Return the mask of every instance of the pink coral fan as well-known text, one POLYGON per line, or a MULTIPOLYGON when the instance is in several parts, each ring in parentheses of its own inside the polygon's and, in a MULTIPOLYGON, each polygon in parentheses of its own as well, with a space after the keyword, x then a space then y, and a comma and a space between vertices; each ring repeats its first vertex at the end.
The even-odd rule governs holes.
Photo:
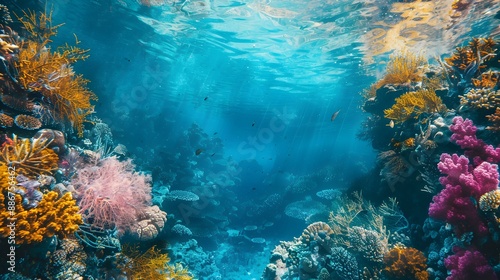
POLYGON ((455 255, 450 256, 445 259, 445 265, 447 269, 451 271, 451 274, 445 279, 450 280, 472 279, 491 280, 497 279, 497 278, 492 267, 488 263, 487 259, 478 251, 463 250, 458 247, 454 248, 455 255))
POLYGON ((487 227, 480 217, 477 207, 473 200, 478 201, 483 194, 496 189, 499 183, 497 165, 483 162, 474 168, 469 164, 469 160, 463 156, 445 154, 441 154, 441 160, 438 164, 438 168, 445 176, 440 178, 441 184, 445 187, 439 194, 434 197, 429 209, 429 216, 437 219, 444 220, 453 225, 458 234, 460 234, 470 231, 476 233, 480 236, 487 234, 487 227))
POLYGON ((120 161, 115 157, 111 157, 100 161, 97 165, 84 168, 79 170, 77 176, 72 180, 72 184, 75 188, 78 198, 78 203, 80 207, 80 211, 85 222, 97 227, 106 228, 126 228, 135 222, 139 214, 151 204, 150 185, 150 177, 134 171, 134 166, 130 160, 124 161, 120 161))
POLYGON ((458 115, 457 117, 453 118, 453 123, 450 127, 450 129, 453 133, 450 139, 460 146, 461 148, 465 150, 465 155, 472 159, 475 165, 479 165, 482 161, 486 161, 491 163, 495 163, 500 162, 500 148, 495 148, 491 145, 487 145, 483 140, 477 138, 476 134, 477 130, 472 121, 468 119, 464 119, 458 115))

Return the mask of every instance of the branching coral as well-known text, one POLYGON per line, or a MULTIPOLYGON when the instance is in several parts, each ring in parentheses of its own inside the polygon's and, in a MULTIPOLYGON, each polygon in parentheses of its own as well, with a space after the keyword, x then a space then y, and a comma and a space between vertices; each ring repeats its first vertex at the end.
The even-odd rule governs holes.
POLYGON ((487 71, 489 72, 482 73, 479 79, 472 78, 472 82, 473 86, 477 88, 494 88, 497 84, 499 80, 500 74, 500 72, 496 71, 487 71))
POLYGON ((423 72, 424 68, 427 64, 426 60, 423 56, 415 54, 407 50, 405 50, 393 55, 392 55, 386 69, 386 75, 376 84, 376 88, 380 88, 382 86, 388 84, 406 84, 408 83, 422 81, 423 72))
POLYGON ((51 14, 42 13, 37 17, 35 13, 29 13, 20 19, 27 31, 31 34, 33 38, 22 44, 19 54, 19 59, 16 65, 18 72, 20 84, 27 90, 39 91, 48 101, 43 104, 48 108, 49 114, 54 120, 72 125, 77 131, 80 137, 83 135, 83 124, 88 116, 93 112, 92 100, 97 100, 97 96, 86 88, 88 81, 80 75, 76 75, 72 68, 71 64, 89 57, 86 50, 67 45, 59 48, 54 53, 47 46, 51 37, 57 33, 58 26, 53 26, 51 22, 51 14))
POLYGON ((0 193, 0 235, 7 238, 11 232, 10 223, 15 220, 15 240, 16 244, 35 243, 40 242, 46 237, 51 237, 55 235, 61 238, 71 235, 78 229, 78 225, 82 223, 81 217, 78 213, 78 208, 75 201, 72 197, 71 193, 67 193, 60 198, 56 192, 51 191, 44 195, 37 207, 27 210, 22 207, 22 197, 16 194, 14 200, 10 200, 10 196, 14 193, 8 193, 9 201, 15 201, 15 210, 11 212, 7 210, 5 203, 6 199, 4 191, 0 193))
POLYGON ((482 88, 480 89, 472 89, 465 94, 460 96, 460 101, 462 105, 468 105, 473 108, 492 109, 496 108, 496 107, 500 106, 500 91, 496 91, 491 88, 482 88))
POLYGON ((396 246, 384 255, 384 262, 386 266, 384 269, 384 273, 391 279, 406 279, 427 280, 429 277, 427 270, 426 259, 423 254, 423 253, 416 249, 412 248, 408 248, 396 246))
POLYGON ((496 43, 492 38, 473 38, 466 47, 457 47, 455 51, 450 58, 445 58, 446 63, 451 66, 459 69, 464 72, 471 68, 471 66, 475 64, 476 69, 480 69, 485 67, 482 63, 490 59, 494 55, 496 43))
MULTIPOLYGON (((350 247, 354 246, 354 242, 358 244, 371 242, 372 237, 376 236, 375 239, 381 244, 373 245, 380 249, 368 248, 365 250, 372 250, 383 253, 388 246, 388 233, 384 224, 384 214, 392 215, 397 211, 394 207, 393 211, 388 211, 389 206, 374 207, 371 203, 364 201, 360 193, 354 193, 353 199, 342 198, 340 204, 330 213, 329 224, 334 233, 331 237, 335 245, 340 245, 350 247)), ((359 248, 358 252, 364 252, 365 249, 359 248)), ((363 257, 372 257, 369 253, 363 257)))
POLYGON ((162 253, 153 246, 144 253, 139 252, 137 248, 133 248, 125 245, 123 252, 120 256, 117 264, 119 269, 126 273, 129 279, 154 279, 177 280, 189 280, 193 279, 189 272, 180 264, 169 265, 168 263, 170 260, 167 254, 162 253))
POLYGON ((430 114, 438 112, 442 112, 446 110, 446 106, 442 102, 441 98, 437 96, 435 92, 424 89, 406 93, 397 98, 396 99, 396 103, 390 108, 383 111, 386 118, 393 120, 397 123, 401 123, 413 118, 417 119, 420 115, 425 113, 430 114))
POLYGON ((31 139, 25 138, 19 140, 15 134, 13 137, 13 142, 3 146, 1 150, 0 159, 7 164, 15 168, 18 173, 33 178, 38 175, 45 174, 49 175, 58 168, 58 155, 51 149, 47 147, 51 142, 47 139, 39 138, 31 139))

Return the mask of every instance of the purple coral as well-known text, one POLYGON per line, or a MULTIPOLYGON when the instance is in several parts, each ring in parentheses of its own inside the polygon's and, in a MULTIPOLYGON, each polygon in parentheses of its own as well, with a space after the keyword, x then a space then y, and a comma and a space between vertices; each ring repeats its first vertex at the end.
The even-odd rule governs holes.
POLYGON ((453 133, 451 140, 455 142, 463 149, 465 149, 465 156, 442 154, 438 164, 438 168, 442 174, 447 175, 440 178, 441 184, 445 187, 439 194, 434 197, 429 209, 429 215, 434 218, 446 221, 454 226, 457 233, 462 234, 466 232, 473 232, 480 236, 486 235, 488 231, 487 226, 482 220, 480 216, 475 202, 479 200, 480 196, 496 189, 499 183, 498 165, 491 163, 500 161, 500 148, 494 148, 475 136, 477 129, 473 124, 471 120, 465 120, 461 117, 455 117, 450 129, 453 133), (473 161, 471 165, 470 159, 473 161))
POLYGON ((453 124, 449 127, 453 134, 450 139, 460 146, 461 148, 465 150, 465 155, 472 159, 475 165, 479 165, 481 162, 486 161, 491 163, 495 163, 500 162, 500 148, 495 148, 491 145, 487 145, 483 140, 477 138, 476 134, 477 130, 472 121, 468 119, 464 119, 458 115, 457 117, 453 118, 453 124))
POLYGON ((22 196, 22 206, 26 209, 30 209, 38 206, 43 197, 43 193, 39 191, 40 182, 36 180, 31 180, 23 175, 20 175, 16 178, 18 182, 18 186, 24 187, 22 188, 18 188, 14 191, 18 194, 22 196))
POLYGON ((453 225, 458 234, 462 234, 470 231, 482 236, 488 233, 487 225, 482 221, 473 199, 478 202, 480 195, 496 189, 499 183, 497 165, 483 162, 475 168, 469 165, 469 160, 463 156, 459 156, 455 154, 451 155, 445 153, 441 155, 441 160, 438 164, 438 168, 445 176, 440 178, 441 184, 445 187, 439 194, 434 197, 429 209, 429 216, 437 219, 444 220, 453 225))
POLYGON ((445 259, 445 267, 452 273, 445 279, 450 280, 474 279, 489 280, 493 280, 497 278, 492 267, 488 263, 487 259, 478 251, 474 251, 464 250, 457 247, 453 250, 455 254, 445 259))

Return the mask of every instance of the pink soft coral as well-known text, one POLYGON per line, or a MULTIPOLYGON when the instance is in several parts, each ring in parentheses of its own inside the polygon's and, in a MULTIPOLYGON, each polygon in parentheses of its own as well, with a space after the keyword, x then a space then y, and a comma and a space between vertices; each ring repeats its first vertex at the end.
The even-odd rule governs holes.
POLYGON ((492 146, 487 144, 476 136, 477 129, 471 120, 467 119, 464 120, 462 117, 458 116, 453 119, 453 123, 450 127, 450 129, 453 133, 450 139, 460 146, 461 148, 465 150, 465 155, 472 159, 475 165, 479 165, 482 161, 486 161, 491 163, 495 163, 500 162, 500 148, 495 148, 492 146))
POLYGON ((434 197, 429 209, 429 216, 437 219, 444 220, 453 225, 457 233, 460 234, 471 231, 481 236, 487 235, 487 226, 482 220, 473 199, 477 202, 482 194, 496 189, 499 182, 498 175, 497 165, 483 162, 475 168, 469 165, 469 160, 465 157, 456 155, 442 154, 440 163, 438 163, 438 168, 445 176, 440 178, 440 182, 445 188, 438 194, 434 197))
POLYGON ((461 249, 457 247, 454 249, 455 255, 450 256, 445 259, 445 265, 447 269, 451 271, 451 274, 445 279, 450 280, 474 279, 489 280, 493 280, 497 278, 492 267, 488 263, 487 259, 478 251, 470 251, 461 249))
POLYGON ((95 166, 87 167, 79 170, 77 177, 71 181, 74 186, 78 197, 78 203, 80 207, 80 212, 84 218, 85 222, 97 227, 106 228, 127 228, 136 221, 136 217, 145 209, 149 206, 151 201, 150 189, 150 177, 134 171, 134 166, 130 160, 121 162, 115 157, 110 157, 101 161, 95 166))

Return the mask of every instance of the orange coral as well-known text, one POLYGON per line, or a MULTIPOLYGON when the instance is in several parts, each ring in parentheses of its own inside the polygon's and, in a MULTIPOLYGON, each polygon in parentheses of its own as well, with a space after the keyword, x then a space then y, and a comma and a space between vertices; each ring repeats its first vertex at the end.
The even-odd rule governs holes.
POLYGON ((87 50, 67 45, 59 48, 53 53, 47 45, 51 37, 57 33, 58 26, 52 26, 51 21, 51 14, 42 13, 38 18, 33 12, 20 19, 24 26, 32 35, 35 39, 29 40, 21 45, 21 49, 19 55, 19 61, 15 64, 18 70, 20 83, 26 89, 38 91, 51 103, 50 114, 55 120, 71 124, 77 130, 79 137, 83 136, 83 124, 86 120, 87 116, 93 113, 93 107, 90 102, 97 99, 96 95, 86 88, 88 81, 80 75, 76 75, 70 64, 88 58, 87 50))
POLYGON ((44 174, 49 175, 58 168, 58 156, 52 149, 47 148, 50 143, 48 139, 39 138, 30 140, 29 138, 19 139, 14 134, 12 143, 7 143, 2 147, 0 155, 0 160, 5 163, 15 168, 18 173, 32 178, 44 174))
POLYGON ((8 226, 13 220, 15 223, 15 240, 16 244, 27 244, 36 242, 40 242, 46 237, 51 237, 55 235, 61 238, 71 235, 78 229, 78 225, 82 223, 82 219, 78 211, 78 207, 70 192, 66 193, 60 199, 57 192, 51 191, 44 195, 37 207, 29 209, 24 209, 22 205, 22 199, 21 195, 16 194, 12 200, 10 196, 14 193, 8 193, 9 201, 14 201, 15 205, 14 210, 7 208, 5 193, 0 191, 0 236, 7 237, 11 234, 11 230, 8 226))
MULTIPOLYGON (((489 60, 493 55, 495 51, 496 42, 491 38, 473 38, 466 47, 457 47, 451 57, 445 59, 448 65, 456 67, 461 70, 465 71, 467 67, 473 63, 482 62, 489 60), (480 61, 481 58, 484 61, 480 61)), ((480 65, 479 68, 481 69, 487 66, 484 65, 480 65)))
POLYGON ((386 266, 383 271, 389 278, 396 279, 406 279, 427 280, 429 276, 427 270, 426 259, 423 253, 416 249, 397 246, 385 254, 384 258, 384 262, 386 266))
POLYGON ((8 127, 12 127, 14 123, 14 119, 10 116, 4 113, 0 113, 0 127, 4 128, 8 127))
POLYGON ((415 146, 415 138, 411 137, 406 139, 403 142, 403 148, 406 149, 411 148, 415 146))
POLYGON ((124 246, 122 253, 118 261, 118 268, 124 272, 132 279, 151 279, 182 280, 189 280, 193 279, 187 269, 183 268, 179 263, 172 266, 168 264, 170 260, 167 254, 162 253, 153 246, 142 254, 138 249, 128 246, 124 246))
POLYGON ((487 71, 489 72, 482 73, 479 79, 472 78, 472 84, 477 88, 494 88, 497 84, 500 76, 500 72, 494 71, 487 71))
POLYGON ((492 121, 492 125, 486 127, 486 129, 494 131, 500 131, 500 108, 497 107, 495 113, 490 115, 487 115, 486 117, 491 123, 492 121))
POLYGON ((423 56, 415 54, 407 50, 405 50, 396 54, 392 55, 386 69, 386 74, 383 79, 376 84, 377 89, 386 84, 404 84, 413 82, 417 82, 422 80, 424 66, 427 65, 427 61, 423 56))
POLYGON ((384 110, 384 114, 386 118, 394 120, 397 123, 405 122, 406 121, 413 117, 413 118, 417 119, 421 114, 426 113, 433 114, 431 113, 442 112, 446 110, 446 106, 442 102, 441 98, 437 96, 435 92, 430 90, 422 89, 420 90, 406 93, 397 98, 396 97, 396 102, 391 108, 384 110))

